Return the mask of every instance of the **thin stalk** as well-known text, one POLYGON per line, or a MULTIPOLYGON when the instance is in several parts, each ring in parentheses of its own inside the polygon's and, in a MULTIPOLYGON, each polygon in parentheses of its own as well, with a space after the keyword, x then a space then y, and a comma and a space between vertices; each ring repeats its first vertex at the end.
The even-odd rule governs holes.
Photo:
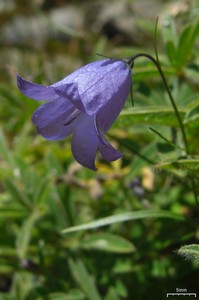
POLYGON ((185 149, 183 148, 178 146, 172 142, 170 141, 166 138, 159 132, 154 129, 155 128, 150 127, 148 128, 152 131, 162 139, 165 141, 174 148, 178 149, 182 151, 185 149))
MULTIPOLYGON (((155 25, 154 43, 154 47, 155 55, 157 63, 160 67, 161 70, 161 66, 158 53, 157 46, 157 36, 158 24, 159 18, 157 17, 155 25)), ((197 193, 196 184, 194 178, 191 178, 190 181, 196 204, 198 212, 199 214, 199 201, 197 193)), ((184 126, 182 122, 181 118, 178 119, 179 124, 182 124, 181 130, 183 137, 187 155, 190 155, 190 153, 187 141, 186 134, 184 128, 184 126)), ((173 98, 171 93, 169 93, 169 96, 172 104, 176 114, 177 111, 176 117, 178 114, 179 116, 178 110, 175 104, 175 102, 173 98)), ((166 83, 167 85, 167 82, 166 83)))
POLYGON ((190 153, 187 140, 185 131, 183 123, 176 105, 173 97, 170 90, 166 79, 161 67, 160 63, 155 58, 148 54, 144 53, 138 53, 128 60, 128 63, 130 67, 133 66, 135 59, 139 58, 140 57, 145 57, 153 62, 157 68, 159 72, 166 90, 169 96, 171 103, 176 115, 179 125, 182 135, 184 144, 186 151, 187 155, 190 155, 190 153))
MULTIPOLYGON (((174 99, 170 90, 166 79, 161 67, 161 64, 160 64, 157 52, 157 50, 155 47, 155 51, 156 59, 152 56, 148 54, 144 53, 139 53, 135 55, 128 60, 126 61, 131 68, 134 66, 134 62, 137 58, 142 57, 144 57, 152 61, 157 68, 159 72, 166 90, 167 92, 171 103, 177 118, 182 135, 183 140, 185 148, 186 154, 187 156, 191 155, 188 144, 185 129, 183 123, 176 104, 175 103, 174 99)), ((199 201, 198 197, 197 192, 195 181, 192 177, 190 180, 192 187, 193 192, 195 200, 198 210, 199 212, 199 201)))

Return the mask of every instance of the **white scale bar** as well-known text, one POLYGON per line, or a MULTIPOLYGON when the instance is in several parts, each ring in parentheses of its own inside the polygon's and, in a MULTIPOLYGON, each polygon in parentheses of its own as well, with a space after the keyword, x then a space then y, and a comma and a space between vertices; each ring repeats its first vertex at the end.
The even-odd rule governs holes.
POLYGON ((194 296, 196 299, 196 293, 167 293, 167 297, 172 296, 194 296))

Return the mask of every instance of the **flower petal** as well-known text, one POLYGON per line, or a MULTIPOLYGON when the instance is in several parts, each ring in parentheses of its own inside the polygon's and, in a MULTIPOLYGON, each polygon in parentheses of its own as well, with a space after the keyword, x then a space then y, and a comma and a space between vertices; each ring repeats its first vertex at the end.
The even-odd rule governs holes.
POLYGON ((119 93, 121 87, 124 85, 127 87, 127 95, 130 89, 131 81, 131 72, 129 68, 126 63, 120 60, 109 59, 105 59, 92 63, 88 64, 81 68, 75 71, 62 80, 54 84, 53 86, 58 93, 60 92, 71 100, 78 109, 85 112, 89 115, 94 115, 101 107, 105 105, 114 97, 119 93), (69 89, 67 86, 70 83, 77 83, 73 86, 71 85, 69 89))
POLYGON ((33 113, 32 120, 37 129, 39 134, 40 134, 45 138, 49 140, 59 140, 64 138, 70 134, 74 129, 77 125, 79 121, 79 114, 76 119, 75 116, 74 118, 76 109, 70 102, 63 98, 60 98, 55 101, 49 101, 42 105, 33 113))
POLYGON ((81 100, 78 89, 78 85, 75 81, 75 83, 71 83, 60 85, 59 86, 54 88, 55 91, 59 96, 64 97, 68 99, 73 103, 76 108, 83 112, 85 112, 85 109, 81 100))
POLYGON ((93 118, 89 116, 85 115, 81 118, 81 121, 79 125, 76 129, 75 129, 71 144, 72 151, 75 159, 82 165, 90 169, 95 170, 96 170, 95 163, 95 158, 99 142, 97 137, 94 125, 93 118))
POLYGON ((98 136, 99 142, 98 148, 103 158, 108 161, 113 161, 119 159, 122 155, 122 153, 118 152, 105 138, 101 129, 97 126, 96 119, 94 119, 94 124, 97 136, 98 136))
POLYGON ((122 157, 122 153, 121 153, 114 148, 104 137, 104 142, 101 142, 100 140, 98 148, 103 158, 108 161, 114 161, 122 157))
POLYGON ((126 81, 124 81, 122 85, 121 84, 120 89, 117 89, 117 87, 113 88, 115 91, 112 98, 103 105, 99 110, 96 115, 96 123, 98 128, 104 132, 108 132, 107 131, 112 125, 118 116, 122 109, 128 96, 130 90, 131 84, 131 77, 129 76, 126 81))
POLYGON ((17 85, 20 91, 25 95, 35 100, 52 100, 58 98, 58 96, 55 92, 53 87, 51 86, 45 86, 33 83, 25 79, 18 74, 17 75, 17 85))

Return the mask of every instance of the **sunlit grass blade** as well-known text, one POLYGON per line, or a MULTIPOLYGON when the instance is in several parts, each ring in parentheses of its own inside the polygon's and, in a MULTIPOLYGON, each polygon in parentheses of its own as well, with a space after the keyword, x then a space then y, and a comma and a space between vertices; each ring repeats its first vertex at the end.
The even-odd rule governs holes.
POLYGON ((114 224, 114 223, 130 221, 141 219, 152 218, 169 218, 181 221, 185 220, 182 216, 168 212, 169 211, 155 210, 144 210, 142 211, 128 212, 111 216, 107 217, 88 223, 71 227, 62 230, 62 233, 65 234, 71 232, 77 232, 75 231, 94 229, 108 225, 114 224))

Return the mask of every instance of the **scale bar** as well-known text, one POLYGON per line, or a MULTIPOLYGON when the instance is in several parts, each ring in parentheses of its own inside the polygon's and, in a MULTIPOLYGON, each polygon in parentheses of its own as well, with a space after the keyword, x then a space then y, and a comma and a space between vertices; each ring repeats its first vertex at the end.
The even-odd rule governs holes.
POLYGON ((167 297, 172 296, 194 296, 196 299, 196 293, 167 293, 167 297))

